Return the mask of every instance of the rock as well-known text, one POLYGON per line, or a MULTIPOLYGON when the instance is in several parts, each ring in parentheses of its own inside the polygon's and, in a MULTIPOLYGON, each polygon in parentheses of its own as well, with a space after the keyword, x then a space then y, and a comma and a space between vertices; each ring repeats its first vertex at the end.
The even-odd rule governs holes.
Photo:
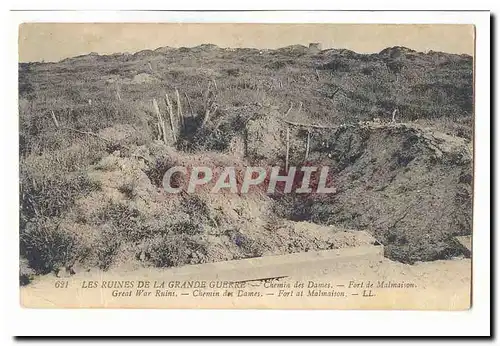
POLYGON ((70 276, 71 275, 69 269, 68 271, 66 267, 59 267, 61 268, 57 269, 56 276, 59 278, 65 278, 70 276))

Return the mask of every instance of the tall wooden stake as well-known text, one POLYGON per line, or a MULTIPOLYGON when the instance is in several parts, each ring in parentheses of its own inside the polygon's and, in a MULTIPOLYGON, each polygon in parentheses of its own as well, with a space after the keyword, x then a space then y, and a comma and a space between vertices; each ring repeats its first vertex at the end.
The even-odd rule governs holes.
MULTIPOLYGON (((157 116, 159 127, 161 130, 163 138, 164 143, 167 144, 167 138, 165 126, 164 121, 161 115, 158 104, 156 100, 157 99, 153 99, 153 106, 155 110, 157 116)), ((173 134, 174 138, 175 141, 175 134, 173 134)))
POLYGON ((287 111, 285 115, 285 119, 291 111, 293 107, 293 102, 292 104, 291 102, 290 107, 287 111))
POLYGON ((183 117, 181 101, 180 102, 180 97, 179 93, 177 89, 175 89, 176 98, 177 106, 177 115, 179 119, 180 123, 183 128, 184 125, 184 121, 183 117))
POLYGON ((193 117, 194 115, 194 114, 190 100, 188 95, 185 91, 185 96, 187 100, 188 105, 190 110, 190 114, 192 114, 189 116, 193 117))
POLYGON ((155 125, 157 125, 158 138, 156 139, 161 140, 162 136, 162 131, 160 123, 159 122, 155 125))
POLYGON ((59 125, 58 121, 53 110, 51 111, 51 115, 56 127, 57 127, 58 129, 59 125))
POLYGON ((121 101, 120 88, 119 84, 116 84, 116 93, 118 101, 121 101))
POLYGON ((288 173, 289 167, 289 160, 290 138, 290 132, 289 127, 287 127, 286 138, 286 158, 285 167, 286 173, 288 173))
POLYGON ((310 147, 310 131, 308 131, 307 139, 306 150, 305 156, 305 160, 309 159, 308 158, 310 147))
POLYGON ((168 111, 173 135, 174 142, 176 142, 177 141, 176 136, 176 129, 174 123, 173 110, 172 105, 169 99, 168 94, 165 94, 167 107, 168 107, 168 111))

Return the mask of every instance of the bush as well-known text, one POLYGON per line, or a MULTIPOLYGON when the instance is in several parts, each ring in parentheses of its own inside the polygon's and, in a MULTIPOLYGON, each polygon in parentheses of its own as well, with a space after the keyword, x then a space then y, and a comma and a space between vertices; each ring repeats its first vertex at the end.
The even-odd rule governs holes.
POLYGON ((139 211, 134 207, 128 204, 118 203, 109 200, 108 204, 93 217, 93 224, 102 228, 110 227, 116 230, 113 235, 116 237, 127 240, 139 240, 143 237, 144 221, 139 211))
POLYGON ((21 258, 20 263, 19 271, 19 275, 20 285, 23 286, 28 284, 32 279, 35 273, 35 271, 30 267, 28 262, 26 258, 21 258))
POLYGON ((117 254, 122 244, 122 239, 118 230, 114 225, 112 225, 107 227, 103 227, 100 237, 96 243, 94 250, 97 256, 97 266, 102 270, 106 270, 112 265, 117 254))
POLYGON ((149 164, 149 166, 145 172, 147 176, 150 180, 152 184, 158 187, 163 187, 163 178, 168 169, 172 168, 176 165, 175 161, 167 155, 156 157, 154 162, 149 164))
POLYGON ((27 259, 29 266, 39 274, 46 274, 63 266, 67 266, 72 264, 79 258, 84 256, 87 250, 75 236, 61 229, 60 224, 56 221, 43 218, 36 218, 35 220, 28 222, 25 228, 21 230, 20 237, 20 245, 21 255, 27 259))
POLYGON ((206 262, 207 252, 207 248, 206 243, 199 238, 184 234, 175 234, 156 238, 148 244, 146 252, 150 261, 157 267, 172 267, 190 264, 197 264, 206 262))
POLYGON ((22 174, 20 184, 20 198, 21 220, 26 222, 35 217, 57 217, 61 215, 74 204, 76 198, 84 196, 99 189, 100 185, 96 182, 89 179, 85 173, 71 174, 55 173, 38 179, 28 173, 22 174))
POLYGON ((351 69, 348 63, 345 61, 341 59, 337 59, 329 62, 321 66, 320 69, 325 70, 330 70, 334 72, 349 72, 351 69))
POLYGON ((463 251, 458 244, 450 240, 442 239, 443 240, 438 240, 430 238, 413 238, 409 241, 404 237, 396 237, 389 235, 385 245, 385 256, 392 260, 409 264, 413 264, 418 261, 431 261, 447 259, 463 255, 463 251))

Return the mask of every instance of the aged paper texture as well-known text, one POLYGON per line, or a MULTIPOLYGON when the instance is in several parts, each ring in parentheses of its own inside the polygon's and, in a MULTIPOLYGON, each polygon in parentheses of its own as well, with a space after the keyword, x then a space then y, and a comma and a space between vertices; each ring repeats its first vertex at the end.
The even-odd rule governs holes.
POLYGON ((30 308, 192 308, 464 310, 471 306, 474 32, 473 25, 281 24, 23 23, 19 28, 20 293, 22 306, 30 308))

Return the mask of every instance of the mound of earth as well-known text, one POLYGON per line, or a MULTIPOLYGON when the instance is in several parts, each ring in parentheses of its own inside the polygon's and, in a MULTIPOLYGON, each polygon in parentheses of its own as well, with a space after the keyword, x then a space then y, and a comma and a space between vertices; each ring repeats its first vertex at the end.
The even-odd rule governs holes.
POLYGON ((441 259, 456 256, 462 253, 453 240, 453 236, 470 234, 472 230, 472 148, 467 140, 427 129, 415 124, 384 124, 368 122, 325 130, 315 130, 311 137, 310 162, 327 164, 332 170, 336 193, 318 200, 291 197, 278 201, 284 205, 280 207, 292 220, 306 220, 320 224, 335 225, 356 229, 367 229, 386 246, 386 255, 395 260, 412 263, 416 261, 441 259))
MULTIPOLYGON (((273 212, 273 199, 263 194, 253 194, 243 195, 227 193, 213 194, 201 190, 194 194, 167 195, 162 190, 156 171, 163 172, 169 166, 196 166, 213 165, 223 167, 230 165, 244 165, 242 158, 223 154, 188 154, 175 151, 158 142, 149 146, 133 147, 131 151, 119 150, 103 158, 87 170, 87 176, 98 189, 76 200, 72 209, 57 221, 57 230, 71 241, 72 255, 59 261, 57 267, 67 267, 72 271, 96 267, 104 269, 120 267, 137 268, 146 266, 167 267, 204 263, 253 257, 358 246, 368 244, 372 239, 363 233, 332 225, 320 225, 306 221, 298 222, 277 217, 273 212)), ((129 128, 124 126, 102 130, 99 134, 119 141, 124 139, 129 128)), ((55 227, 55 224, 48 224, 44 227, 55 227)))

